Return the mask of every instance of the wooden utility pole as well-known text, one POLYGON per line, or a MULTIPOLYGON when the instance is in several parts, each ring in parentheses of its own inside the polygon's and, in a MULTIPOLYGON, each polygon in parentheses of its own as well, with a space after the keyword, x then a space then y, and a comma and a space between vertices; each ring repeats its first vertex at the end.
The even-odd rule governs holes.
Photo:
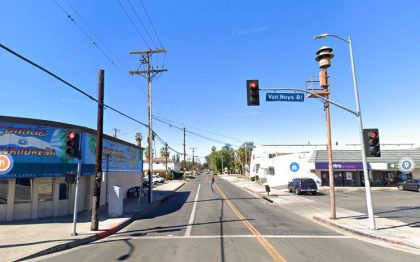
MULTIPOLYGON (((320 90, 314 91, 315 94, 323 97, 327 99, 324 103, 324 105, 326 116, 327 142, 328 155, 329 171, 329 187, 330 201, 331 219, 336 219, 336 212, 335 189, 335 184, 333 167, 332 150, 331 134, 330 111, 330 102, 328 102, 329 97, 330 93, 328 81, 328 77, 327 70, 331 65, 331 60, 334 56, 332 53, 332 48, 325 46, 323 46, 316 52, 317 56, 315 60, 319 62, 320 71, 319 74, 319 84, 322 89, 320 90)), ((315 98, 317 96, 309 95, 310 98, 315 98)))
POLYGON ((184 157, 184 166, 186 163, 186 131, 185 127, 183 128, 184 134, 184 141, 183 145, 184 149, 184 155, 183 153, 184 157))
POLYGON ((148 83, 148 134, 149 158, 148 156, 149 166, 148 174, 149 180, 149 192, 148 203, 151 204, 152 202, 153 178, 152 180, 153 168, 153 141, 152 118, 152 81, 159 73, 166 72, 168 69, 153 69, 151 58, 153 54, 161 53, 165 53, 167 51, 164 49, 158 49, 154 50, 133 51, 128 54, 137 54, 142 56, 140 60, 141 64, 146 66, 145 70, 141 70, 129 71, 130 75, 140 75, 146 78, 148 83))
POLYGON ((98 225, 99 208, 100 200, 101 182, 102 174, 102 151, 103 129, 103 119, 104 97, 104 70, 99 70, 98 98, 98 115, 97 124, 96 147, 96 154, 95 175, 95 179, 93 195, 92 204, 91 227, 91 231, 98 231, 98 225))
POLYGON ((117 135, 117 132, 119 132, 121 131, 117 128, 112 128, 112 129, 114 132, 113 138, 114 136, 116 139, 117 135))
POLYGON ((194 167, 195 161, 194 157, 195 149, 196 149, 198 148, 193 148, 193 147, 189 149, 192 149, 192 163, 194 167))

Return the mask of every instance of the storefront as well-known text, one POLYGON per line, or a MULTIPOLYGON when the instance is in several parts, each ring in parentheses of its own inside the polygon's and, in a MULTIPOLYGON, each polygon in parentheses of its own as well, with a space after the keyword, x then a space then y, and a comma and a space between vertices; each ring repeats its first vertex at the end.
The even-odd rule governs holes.
MULTIPOLYGON (((334 177, 334 186, 364 186, 363 171, 362 173, 363 167, 362 163, 337 162, 333 163, 334 177)), ((327 187, 329 184, 329 178, 328 163, 324 162, 315 163, 315 170, 311 170, 320 173, 322 185, 327 187)))
MULTIPOLYGON (((0 117, 0 221, 8 221, 66 215, 73 213, 75 185, 66 183, 64 177, 67 172, 77 170, 77 159, 69 158, 65 155, 66 134, 69 129, 81 131, 82 170, 79 186, 78 211, 91 209, 91 198, 93 190, 96 146, 96 131, 91 129, 55 122, 30 119, 7 117, 0 117)), ((130 143, 108 136, 104 136, 102 161, 103 175, 101 194, 101 205, 106 203, 108 189, 114 185, 118 185, 126 188, 135 185, 141 185, 142 166, 142 149, 130 143)))
MULTIPOLYGON (((420 178, 420 149, 414 149, 412 150, 383 150, 381 158, 368 158, 368 169, 371 186, 389 186, 394 187, 399 183, 414 178, 420 178), (408 172, 401 169, 401 159, 411 159, 414 165, 413 170, 408 172)), ((357 187, 365 185, 362 162, 356 162, 355 160, 361 157, 361 152, 354 150, 335 150, 333 153, 333 165, 335 186, 353 186, 357 187)), ((326 150, 319 150, 314 152, 310 160, 314 164, 311 171, 321 178, 322 185, 329 186, 328 156, 326 150)))

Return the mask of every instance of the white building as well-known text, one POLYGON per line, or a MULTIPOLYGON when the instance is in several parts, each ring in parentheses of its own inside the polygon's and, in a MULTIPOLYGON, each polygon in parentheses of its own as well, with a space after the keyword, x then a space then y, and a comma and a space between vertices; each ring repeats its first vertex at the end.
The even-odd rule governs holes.
MULTIPOLYGON (((327 148, 326 145, 278 145, 276 146, 266 146, 256 147, 252 153, 250 171, 250 176, 258 176, 263 183, 267 183, 271 186, 279 186, 286 185, 292 179, 296 177, 310 177, 314 179, 318 185, 329 185, 327 148)), ((399 182, 413 178, 420 178, 420 149, 413 144, 381 144, 382 157, 374 157, 368 158, 369 170, 369 175, 373 186, 394 186, 399 182), (411 172, 401 172, 398 166, 400 160, 407 158, 412 159, 416 168, 411 172)), ((335 185, 340 186, 364 186, 364 181, 360 145, 356 144, 338 145, 333 146, 333 162, 335 181, 335 185)))
MULTIPOLYGON (((153 165, 152 169, 154 174, 160 173, 159 174, 159 175, 164 176, 166 173, 166 167, 167 165, 168 174, 172 173, 172 171, 175 173, 180 173, 181 166, 179 162, 174 161, 170 158, 166 159, 165 157, 156 157, 158 158, 153 158, 153 165)), ((146 174, 148 172, 149 168, 149 163, 147 159, 144 159, 143 164, 143 168, 146 174)))

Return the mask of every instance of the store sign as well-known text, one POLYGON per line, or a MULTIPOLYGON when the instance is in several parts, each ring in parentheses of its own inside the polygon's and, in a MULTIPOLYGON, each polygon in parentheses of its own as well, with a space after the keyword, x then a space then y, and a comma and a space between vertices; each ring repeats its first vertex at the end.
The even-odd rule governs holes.
MULTIPOLYGON (((66 135, 67 129, 46 126, 16 123, 0 122, 0 178, 21 178, 44 177, 52 177, 63 176, 67 171, 76 171, 77 159, 73 158, 68 158, 65 153, 66 145, 66 135)), ((103 170, 127 172, 133 171, 142 172, 142 158, 141 151, 136 148, 104 139, 103 146, 102 166, 103 170)), ((96 135, 83 132, 81 137, 82 157, 82 175, 92 175, 94 172, 96 149, 96 135)))
POLYGON ((14 161, 12 155, 0 154, 0 175, 3 175, 9 173, 12 169, 14 165, 14 161))
MULTIPOLYGON (((340 170, 363 170, 363 163, 357 162, 334 162, 333 165, 333 169, 340 170)), ((317 162, 319 163, 315 163, 315 169, 318 169, 325 170, 329 169, 329 163, 327 162, 317 162)), ((369 168, 370 168, 369 164, 368 167, 369 168)))

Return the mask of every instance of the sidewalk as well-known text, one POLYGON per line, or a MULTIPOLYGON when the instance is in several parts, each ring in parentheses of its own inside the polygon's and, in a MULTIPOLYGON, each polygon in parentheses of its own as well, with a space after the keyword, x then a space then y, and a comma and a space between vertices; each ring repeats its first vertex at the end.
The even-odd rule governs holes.
POLYGON ((174 194, 174 192, 184 185, 185 181, 173 180, 154 188, 153 205, 147 204, 147 196, 142 199, 141 207, 139 208, 137 199, 125 199, 123 214, 121 217, 113 218, 107 216, 108 211, 107 206, 100 207, 99 227, 99 231, 90 231, 90 211, 78 212, 77 236, 71 236, 73 229, 73 215, 69 215, 61 217, 55 217, 32 220, 19 221, 4 223, 0 224, 0 252, 2 261, 14 261, 26 258, 31 258, 56 252, 88 243, 105 237, 118 231, 152 208, 158 205, 174 194))
POLYGON ((376 242, 380 241, 420 254, 420 227, 418 223, 413 224, 409 224, 399 221, 375 216, 376 227, 375 231, 368 229, 368 219, 366 214, 361 213, 342 208, 337 207, 337 220, 330 219, 330 209, 329 205, 315 201, 289 193, 287 189, 281 188, 282 189, 272 188, 269 196, 267 196, 264 185, 259 184, 243 178, 239 178, 235 176, 221 175, 219 177, 226 180, 239 187, 252 192, 275 204, 279 205, 292 212, 295 210, 305 210, 305 212, 300 212, 296 214, 334 228, 335 229, 344 232, 351 233, 364 239, 376 242))

